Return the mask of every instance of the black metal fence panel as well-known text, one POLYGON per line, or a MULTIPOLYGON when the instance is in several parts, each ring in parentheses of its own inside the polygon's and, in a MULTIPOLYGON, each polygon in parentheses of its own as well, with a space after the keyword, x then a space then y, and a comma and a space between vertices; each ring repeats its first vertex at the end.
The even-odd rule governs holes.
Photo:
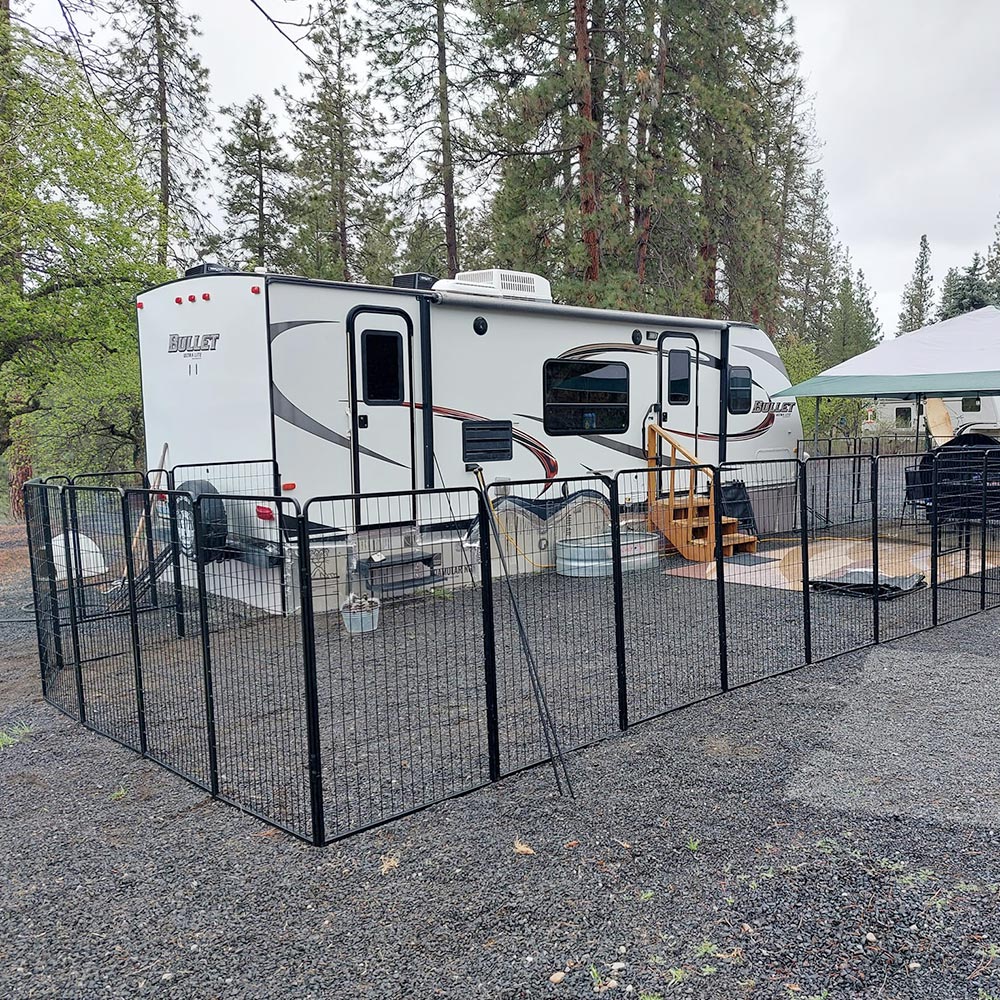
MULTIPOLYGON (((601 477, 496 483, 486 492, 496 530, 492 564, 501 772, 506 774, 549 758, 558 746, 565 750, 591 743, 614 733, 619 726, 612 526, 608 482, 601 477)), ((479 536, 487 530, 479 524, 479 536)))
POLYGON ((318 498, 307 503, 303 514, 308 533, 301 555, 307 569, 302 584, 309 589, 315 658, 319 748, 322 765, 322 801, 327 839, 376 824, 487 782, 491 776, 488 702, 495 697, 495 682, 484 636, 484 608, 479 494, 470 488, 357 497, 318 498))
POLYGON ((716 474, 710 466, 647 469, 619 472, 615 477, 618 519, 621 533, 623 647, 627 685, 627 713, 630 724, 653 717, 721 692, 720 633, 721 618, 715 556, 711 539, 714 528, 703 504, 716 474))
POLYGON ((727 680, 731 688, 783 672, 808 662, 804 631, 801 512, 800 497, 800 463, 791 459, 783 460, 725 464, 720 467, 717 510, 717 571, 724 583, 724 598, 727 680))

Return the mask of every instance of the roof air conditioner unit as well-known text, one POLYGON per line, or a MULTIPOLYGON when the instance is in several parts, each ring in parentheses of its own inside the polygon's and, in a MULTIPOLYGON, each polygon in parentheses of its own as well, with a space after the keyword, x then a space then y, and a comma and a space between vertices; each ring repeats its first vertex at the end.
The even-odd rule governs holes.
POLYGON ((468 294, 546 302, 552 301, 550 284, 547 279, 534 274, 497 268, 456 273, 455 279, 441 279, 433 285, 434 290, 458 292, 468 294))

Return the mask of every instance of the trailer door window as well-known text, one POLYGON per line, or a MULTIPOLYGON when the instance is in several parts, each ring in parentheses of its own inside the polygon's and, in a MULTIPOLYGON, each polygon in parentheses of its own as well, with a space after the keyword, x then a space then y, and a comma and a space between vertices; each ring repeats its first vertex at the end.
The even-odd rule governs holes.
POLYGON ((403 337, 399 332, 389 331, 365 330, 361 336, 363 402, 370 405, 400 405, 403 401, 404 372, 403 359, 403 337))
POLYGON ((586 361, 569 361, 553 359, 545 362, 543 368, 543 423, 546 434, 556 436, 598 433, 609 434, 623 434, 629 429, 629 374, 627 365, 620 362, 586 361))
POLYGON ((689 404, 691 397, 691 354, 686 350, 669 350, 668 355, 668 404, 679 405, 689 404))
POLYGON ((750 413, 752 404, 752 375, 750 367, 740 366, 730 367, 729 376, 728 409, 730 413, 735 415, 750 413))
POLYGON ((981 399, 978 397, 966 397, 962 399, 962 412, 981 412, 981 399))

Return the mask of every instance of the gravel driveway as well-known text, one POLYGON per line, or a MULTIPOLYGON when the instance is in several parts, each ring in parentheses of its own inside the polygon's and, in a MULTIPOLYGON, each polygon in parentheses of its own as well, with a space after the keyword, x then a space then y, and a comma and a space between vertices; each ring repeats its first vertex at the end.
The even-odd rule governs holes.
MULTIPOLYGON (((729 998, 1000 998, 1000 754, 994 674, 1000 615, 990 613, 878 648, 840 658, 671 715, 568 758, 578 797, 554 797, 550 771, 535 770, 325 849, 315 850, 221 804, 151 763, 60 716, 39 698, 33 625, 0 624, 0 730, 18 740, 0 752, 0 997, 234 997, 511 998, 611 996, 729 998)), ((0 587, 0 619, 23 617, 28 582, 18 573, 0 587)))

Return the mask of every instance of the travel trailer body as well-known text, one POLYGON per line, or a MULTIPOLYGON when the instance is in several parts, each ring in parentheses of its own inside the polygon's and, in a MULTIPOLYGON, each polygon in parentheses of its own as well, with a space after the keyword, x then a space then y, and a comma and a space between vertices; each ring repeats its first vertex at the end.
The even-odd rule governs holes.
MULTIPOLYGON (((513 425, 513 457, 486 469, 490 479, 539 480, 538 495, 548 492, 550 480, 642 466, 646 460, 646 426, 656 420, 702 464, 793 458, 802 427, 794 402, 771 401, 771 394, 790 385, 784 367, 766 333, 750 325, 554 305, 545 279, 512 271, 480 271, 424 287, 386 287, 318 281, 272 274, 206 271, 147 290, 137 300, 147 456, 152 463, 166 445, 169 465, 204 465, 205 475, 221 493, 232 488, 212 478, 211 466, 236 460, 274 459, 280 476, 274 487, 303 504, 313 497, 473 485, 474 480, 463 459, 462 432, 465 421, 510 420, 513 425)), ((749 467, 741 477, 752 490, 755 471, 749 467)), ((405 276, 415 284, 431 284, 427 276, 405 276)))

